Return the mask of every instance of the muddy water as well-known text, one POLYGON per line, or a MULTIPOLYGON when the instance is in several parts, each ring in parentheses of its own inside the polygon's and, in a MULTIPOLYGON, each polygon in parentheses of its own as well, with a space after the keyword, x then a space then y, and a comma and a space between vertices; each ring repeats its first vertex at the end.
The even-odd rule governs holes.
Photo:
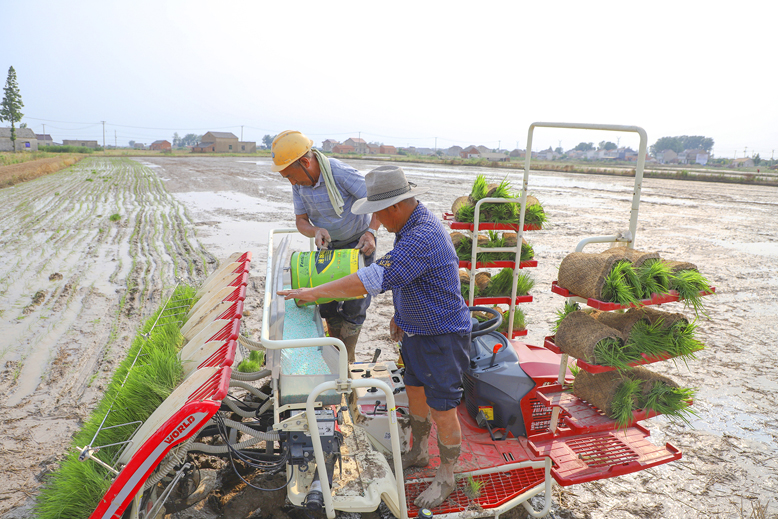
MULTIPOLYGON (((118 337, 130 337, 140 320, 140 305, 156 306, 155 289, 188 268, 174 253, 165 253, 166 231, 147 222, 140 229, 142 246, 134 242, 133 224, 96 233, 93 226, 115 212, 133 214, 132 222, 170 221, 169 226, 188 230, 191 249, 203 248, 203 257, 223 257, 240 249, 254 252, 245 327, 259 333, 267 229, 293 226, 290 185, 270 170, 268 160, 199 157, 145 159, 145 167, 126 181, 154 189, 116 190, 98 195, 82 188, 85 181, 49 186, 40 178, 21 191, 0 190, 0 322, 0 353, 3 357, 2 388, 8 397, 1 409, 9 435, 1 442, 0 462, 15 469, 1 473, 14 488, 0 491, 0 514, 17 507, 24 516, 25 492, 33 492, 39 483, 34 476, 54 461, 50 459, 100 395, 100 383, 111 371, 102 349, 115 341, 115 315, 130 278, 139 289, 133 312, 124 312, 118 337), (39 288, 60 305, 21 315, 39 288), (95 384, 63 385, 62 371, 95 380, 95 384), (79 403, 56 411, 51 402, 59 400, 79 403), (17 461, 23 451, 30 459, 20 470, 17 461), (64 279, 49 282, 48 275, 59 270, 64 279), (76 347, 76 337, 86 337, 90 346, 76 347), (67 204, 58 203, 62 192, 74 198, 67 204), (92 360, 71 367, 79 354, 92 360)), ((778 188, 648 179, 644 182, 635 247, 659 252, 665 258, 695 262, 718 291, 706 304, 711 319, 699 322, 699 336, 708 345, 688 367, 667 362, 655 364, 651 368, 698 390, 691 427, 658 417, 645 422, 656 445, 669 442, 684 452, 682 460, 630 475, 562 489, 556 496, 555 517, 737 517, 750 514, 751 504, 771 502, 770 513, 776 513, 778 498, 778 422, 775 417, 778 370, 774 341, 778 332, 778 188)), ((633 180, 619 177, 535 172, 529 179, 529 192, 539 198, 551 220, 545 229, 527 235, 536 252, 534 301, 526 306, 530 344, 542 344, 564 300, 549 291, 559 263, 583 237, 614 234, 628 229, 633 180)), ((467 193, 477 173, 499 181, 504 173, 481 168, 404 164, 409 180, 432 189, 420 199, 436 214, 444 213, 456 197, 467 193)), ((392 352, 387 323, 392 314, 390 295, 375 298, 360 340, 358 358, 367 361, 376 347, 392 352)), ((101 163, 84 167, 83 176, 95 169, 103 176, 123 175, 130 165, 101 163)), ((349 162, 363 173, 386 162, 354 160, 349 162)), ((392 237, 382 229, 378 241, 379 255, 391 247, 392 237)), ((518 172, 509 177, 518 188, 523 180, 518 172)), ((669 311, 685 311, 680 303, 664 306, 669 311)))

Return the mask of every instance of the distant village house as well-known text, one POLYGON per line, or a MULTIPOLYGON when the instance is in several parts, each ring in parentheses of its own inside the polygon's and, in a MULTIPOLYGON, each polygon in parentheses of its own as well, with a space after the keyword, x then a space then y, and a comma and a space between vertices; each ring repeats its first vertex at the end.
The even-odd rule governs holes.
POLYGON ((68 140, 63 140, 63 145, 66 146, 86 147, 90 148, 95 149, 99 146, 97 140, 68 140))
POLYGON ((345 144, 338 144, 333 147, 332 150, 333 153, 344 154, 348 153, 352 153, 356 152, 354 146, 349 145, 344 143, 345 144))
POLYGON ((229 153, 233 152, 244 153, 252 153, 256 151, 256 142, 247 142, 239 141, 238 137, 230 132, 208 132, 202 136, 202 141, 192 148, 192 152, 209 153, 229 153))
POLYGON ((397 150, 395 146, 389 145, 381 145, 380 148, 379 152, 382 154, 395 155, 397 155, 397 150))
POLYGON ((343 142, 344 145, 353 147, 356 153, 367 154, 368 150, 366 141, 360 138, 350 138, 343 142))
POLYGON ((52 139, 51 135, 47 134, 35 134, 38 142, 38 147, 45 146, 50 146, 54 145, 53 139, 52 139))
POLYGON ((322 151, 325 152, 332 152, 335 145, 341 144, 337 141, 332 139, 328 139, 322 142, 322 151))
POLYGON ((170 142, 166 140, 158 140, 153 142, 150 146, 150 150, 170 151, 172 150, 172 146, 170 142))
MULTIPOLYGON (((15 128, 15 145, 16 151, 38 151, 38 140, 36 134, 29 128, 15 128)), ((11 140, 11 127, 0 128, 0 151, 14 151, 14 144, 11 140)))

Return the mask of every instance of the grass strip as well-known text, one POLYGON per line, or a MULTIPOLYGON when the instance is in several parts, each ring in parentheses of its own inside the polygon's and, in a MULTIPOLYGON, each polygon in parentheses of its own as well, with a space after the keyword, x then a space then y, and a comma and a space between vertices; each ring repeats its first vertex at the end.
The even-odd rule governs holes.
MULTIPOLYGON (((65 457, 58 469, 46 476, 34 508, 37 517, 41 519, 79 519, 89 517, 111 484, 113 475, 92 460, 78 461, 79 448, 92 444, 96 447, 126 441, 137 425, 121 426, 133 422, 143 422, 155 411, 180 383, 183 377, 183 369, 177 353, 184 341, 179 329, 183 323, 179 318, 189 310, 196 289, 188 286, 178 286, 170 300, 145 322, 132 344, 126 357, 116 370, 103 398, 79 432, 75 434, 65 457)), ((110 466, 125 445, 104 447, 94 455, 110 466)))

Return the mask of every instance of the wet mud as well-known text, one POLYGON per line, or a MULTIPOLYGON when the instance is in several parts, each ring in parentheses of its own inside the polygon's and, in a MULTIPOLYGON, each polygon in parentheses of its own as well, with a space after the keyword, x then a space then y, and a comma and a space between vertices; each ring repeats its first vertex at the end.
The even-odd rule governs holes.
MULTIPOLYGON (((0 438, 0 516, 26 517, 42 476, 57 464, 71 435, 100 399, 104 386, 142 321, 179 277, 190 283, 203 279, 221 257, 250 249, 254 255, 243 327, 257 338, 261 324, 267 233, 272 227, 293 227, 290 185, 269 169, 269 161, 210 157, 162 158, 131 160, 90 158, 67 170, 0 191, 0 412, 4 433, 0 438)), ((767 506, 768 518, 778 511, 778 422, 775 417, 778 382, 778 354, 773 344, 778 332, 778 188, 658 179, 643 181, 635 248, 658 252, 663 258, 694 262, 718 292, 705 301, 710 318, 698 321, 698 335, 707 347, 689 364, 666 362, 651 365, 651 369, 698 390, 691 426, 658 417, 643 422, 654 444, 670 443, 684 452, 681 460, 622 477, 554 490, 553 518, 625 518, 748 517, 754 506, 767 506)), ((524 306, 529 332, 525 342, 542 345, 564 300, 550 291, 560 262, 585 237, 616 234, 628 230, 634 179, 569 173, 532 172, 528 191, 542 202, 550 221, 545 229, 526 234, 539 266, 530 270, 535 280, 534 301, 524 306)), ((468 193, 476 174, 486 174, 489 181, 500 181, 506 172, 481 168, 404 164, 408 179, 431 190, 420 198, 436 215, 448 210, 457 197, 468 193)), ((378 347, 383 358, 396 355, 387 324, 393 313, 390 293, 374 298, 358 345, 357 360, 369 361, 378 347)), ((178 517, 218 517, 203 499, 195 510, 180 512, 178 517)), ((393 236, 381 229, 378 234, 378 254, 390 250, 393 236)), ((384 163, 380 161, 356 160, 348 162, 364 173, 384 163)), ((670 303, 661 309, 692 315, 681 303, 670 303)), ((521 172, 508 173, 515 187, 521 187, 521 172)), ((521 510, 509 516, 524 517, 521 510)))

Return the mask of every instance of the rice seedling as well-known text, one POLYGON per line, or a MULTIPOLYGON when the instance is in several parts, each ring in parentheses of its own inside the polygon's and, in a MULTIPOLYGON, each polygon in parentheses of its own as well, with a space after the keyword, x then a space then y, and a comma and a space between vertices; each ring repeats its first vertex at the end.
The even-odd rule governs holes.
POLYGON ((621 340, 609 337, 602 340, 595 345, 594 350, 595 357, 598 365, 613 367, 620 369, 629 369, 631 363, 642 360, 642 357, 636 349, 627 347, 621 340))
POLYGON ((647 299, 652 297, 652 294, 665 294, 669 292, 670 288, 670 278, 672 274, 670 269, 666 264, 659 260, 655 259, 644 261, 636 270, 639 281, 642 288, 642 297, 647 299))
POLYGON ((614 302, 624 306, 639 305, 639 297, 642 293, 640 286, 640 282, 630 262, 626 261, 618 261, 613 267, 606 277, 602 290, 602 296, 605 301, 614 302))
MULTIPOLYGON (((464 300, 468 302, 470 295, 470 286, 469 282, 467 283, 461 283, 460 288, 461 286, 461 293, 464 300)), ((476 298, 480 296, 480 291, 477 285, 473 284, 473 297, 476 298)))
POLYGON ((474 181, 473 186, 471 190, 470 197, 473 202, 477 202, 483 198, 485 198, 488 191, 488 185, 486 179, 484 175, 478 175, 474 181))
MULTIPOLYGON (((485 297, 510 297, 512 286, 514 273, 514 269, 510 268, 504 268, 499 273, 492 277, 484 292, 485 297)), ((521 272, 518 276, 517 283, 516 296, 527 295, 534 286, 534 280, 529 273, 521 272)))
POLYGON ((547 217, 544 210, 542 206, 538 203, 539 204, 527 205, 525 208, 525 225, 531 225, 542 227, 547 221, 547 217))
POLYGON ((467 497, 472 500, 477 499, 480 495, 484 486, 484 482, 480 480, 476 480, 470 473, 466 478, 464 488, 464 492, 467 497))
POLYGON ((640 403, 640 407, 648 411, 653 411, 661 414, 673 419, 679 419, 690 426, 689 416, 697 416, 697 413, 690 407, 690 403, 693 399, 695 394, 695 390, 691 388, 672 387, 667 385, 660 381, 655 381, 650 391, 642 399, 640 403))
POLYGON ((640 359, 640 354, 643 353, 650 356, 655 356, 667 352, 668 346, 671 342, 671 334, 670 330, 663 327, 663 321, 660 319, 653 323, 643 320, 636 322, 632 327, 624 347, 624 349, 636 355, 640 359))
POLYGON ((624 428, 632 421, 634 409, 639 408, 638 397, 641 391, 641 382, 638 380, 634 380, 627 378, 619 387, 612 401, 610 417, 615 420, 618 428, 624 428))
MULTIPOLYGON (((514 310, 513 326, 513 330, 522 330, 526 328, 526 315, 522 309, 517 305, 514 310)), ((503 312, 495 305, 496 310, 500 311, 503 316, 503 320, 501 324, 498 328, 498 331, 507 333, 510 313, 510 309, 508 309, 503 312)))
POLYGON ((247 373, 260 371, 262 366, 264 362, 264 352, 253 350, 249 353, 248 358, 243 360, 237 367, 237 371, 247 373))
POLYGON ((696 270, 688 269, 690 270, 682 270, 672 275, 670 279, 670 288, 678 292, 679 297, 682 299, 686 308, 693 309, 697 316, 702 315, 707 318, 708 314, 704 306, 700 292, 709 292, 711 288, 706 278, 696 270))
MULTIPOLYGON (((193 287, 183 286, 177 288, 169 302, 146 321, 131 346, 127 356, 116 370, 102 400, 79 432, 75 434, 66 458, 58 470, 48 475, 35 504, 36 517, 45 519, 86 517, 95 508, 111 483, 111 474, 103 467, 89 460, 82 462, 78 460, 78 449, 88 445, 108 445, 93 455, 110 465, 124 447, 122 443, 131 435, 135 422, 144 422, 173 391, 183 378, 183 369, 176 353, 184 341, 180 333, 180 322, 173 320, 173 307, 190 302, 195 292, 193 287)), ((185 310, 177 309, 175 315, 189 309, 185 304, 185 310)))
POLYGON ((576 302, 566 301, 563 308, 556 311, 557 318, 553 327, 553 331, 556 333, 562 321, 566 316, 572 312, 580 310, 580 305, 576 302))

